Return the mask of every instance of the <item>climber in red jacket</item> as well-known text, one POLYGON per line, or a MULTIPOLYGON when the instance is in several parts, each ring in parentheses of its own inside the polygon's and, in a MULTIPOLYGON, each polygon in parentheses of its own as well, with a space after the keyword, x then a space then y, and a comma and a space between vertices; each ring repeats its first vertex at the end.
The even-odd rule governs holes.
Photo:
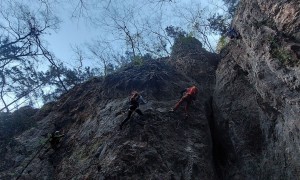
POLYGON ((174 111, 178 109, 180 105, 184 102, 186 102, 185 108, 186 116, 188 116, 188 110, 192 102, 192 101, 196 99, 196 96, 198 92, 198 88, 195 86, 193 86, 189 88, 184 89, 186 90, 181 91, 182 96, 180 100, 178 101, 173 109, 170 110, 173 111, 174 111))

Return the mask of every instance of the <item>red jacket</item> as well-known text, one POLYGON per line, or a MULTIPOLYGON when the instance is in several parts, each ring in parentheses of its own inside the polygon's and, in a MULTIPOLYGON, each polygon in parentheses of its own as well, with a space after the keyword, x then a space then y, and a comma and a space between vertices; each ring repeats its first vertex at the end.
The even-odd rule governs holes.
POLYGON ((189 88, 187 88, 186 93, 187 94, 194 96, 198 93, 198 89, 194 86, 193 86, 189 88))

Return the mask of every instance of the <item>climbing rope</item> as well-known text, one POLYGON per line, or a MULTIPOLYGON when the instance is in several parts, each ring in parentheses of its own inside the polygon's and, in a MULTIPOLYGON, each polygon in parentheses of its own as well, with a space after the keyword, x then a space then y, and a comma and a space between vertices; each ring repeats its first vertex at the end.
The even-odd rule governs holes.
POLYGON ((29 165, 41 151, 47 144, 49 141, 51 137, 50 136, 42 146, 30 160, 22 170, 19 175, 16 179, 17 180, 20 178, 25 170, 29 165))

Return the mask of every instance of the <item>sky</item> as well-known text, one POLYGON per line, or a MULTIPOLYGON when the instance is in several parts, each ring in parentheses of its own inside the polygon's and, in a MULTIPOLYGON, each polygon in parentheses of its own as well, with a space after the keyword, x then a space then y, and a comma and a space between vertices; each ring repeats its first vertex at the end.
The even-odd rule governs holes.
MULTIPOLYGON (((97 12, 104 8, 99 5, 98 9, 88 6, 92 4, 87 5, 87 12, 83 12, 80 17, 71 17, 79 13, 79 9, 74 8, 78 4, 75 3, 69 4, 62 7, 57 6, 55 11, 61 20, 60 28, 56 32, 50 33, 52 34, 45 37, 49 44, 49 49, 55 54, 57 58, 70 65, 74 65, 74 62, 71 63, 68 61, 76 59, 73 52, 72 47, 78 46, 83 48, 88 43, 94 40, 103 38, 109 41, 113 42, 114 36, 112 31, 108 30, 101 25, 94 25, 90 23, 92 21, 87 17, 81 17, 89 15, 93 16, 108 16, 103 12, 97 12)), ((201 7, 208 9, 207 7, 213 9, 217 8, 211 4, 219 4, 221 2, 218 0, 178 0, 174 3, 170 3, 158 4, 160 3, 149 4, 149 8, 145 8, 143 3, 138 4, 135 2, 141 2, 145 0, 126 0, 125 6, 129 6, 129 4, 135 4, 130 6, 137 8, 141 12, 135 13, 142 18, 154 19, 159 17, 160 11, 164 11, 164 16, 161 17, 161 20, 165 26, 170 25, 175 25, 184 27, 188 26, 183 17, 178 17, 180 12, 174 12, 176 8, 183 7, 181 13, 186 13, 190 18, 192 14, 187 14, 188 9, 196 5, 201 5, 201 7)), ((124 9, 124 3, 119 3, 124 0, 116 0, 110 4, 111 9, 118 9, 121 13, 124 9)), ((121 42, 116 41, 112 46, 124 46, 121 42)), ((218 36, 211 36, 211 41, 218 41, 218 36)), ((103 5, 107 7, 107 1, 104 1, 103 5)), ((197 8, 193 8, 194 11, 197 8)))
POLYGON ((68 17, 67 13, 66 15, 65 15, 61 18, 63 21, 60 26, 60 29, 56 32, 53 33, 45 38, 49 45, 49 50, 53 52, 57 58, 63 61, 64 63, 71 64, 73 64, 68 61, 75 59, 73 51, 73 47, 78 46, 84 46, 86 42, 90 42, 93 38, 97 37, 97 31, 94 30, 90 27, 86 26, 84 22, 73 22, 76 21, 68 17))
MULTIPOLYGON (((51 11, 56 16, 60 19, 59 28, 44 35, 44 39, 47 45, 48 50, 54 54, 56 58, 63 62, 68 68, 76 68, 81 64, 76 59, 76 55, 73 50, 76 46, 83 50, 84 59, 83 66, 88 66, 101 68, 101 62, 87 53, 87 45, 93 46, 96 40, 100 44, 97 48, 98 54, 119 54, 124 55, 129 46, 126 44, 124 31, 122 31, 118 25, 125 26, 130 33, 139 32, 143 38, 140 44, 149 45, 153 50, 157 45, 158 38, 155 33, 164 33, 163 30, 168 26, 172 25, 176 27, 180 27, 190 33, 191 29, 195 22, 200 21, 206 18, 196 13, 203 11, 216 12, 221 10, 216 6, 220 6, 222 0, 174 0, 168 3, 160 3, 156 0, 83 0, 84 6, 78 4, 82 0, 34 0, 30 1, 26 0, 0 0, 0 8, 4 3, 15 1, 28 4, 28 7, 34 11, 44 8, 51 11), (48 6, 43 6, 43 2, 49 2, 48 6)), ((219 37, 214 35, 209 35, 210 42, 215 46, 219 37)), ((47 64, 41 64, 36 68, 47 67, 47 64)), ((14 100, 13 95, 8 102, 14 100)), ((0 26, 2 21, 0 16, 0 26)), ((0 103, 0 108, 4 106, 0 103)))

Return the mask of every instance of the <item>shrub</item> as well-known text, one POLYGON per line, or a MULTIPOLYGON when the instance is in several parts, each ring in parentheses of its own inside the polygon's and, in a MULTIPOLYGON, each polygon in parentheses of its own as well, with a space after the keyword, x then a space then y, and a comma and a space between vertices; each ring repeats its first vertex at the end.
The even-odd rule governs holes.
POLYGON ((217 44, 216 51, 218 53, 220 53, 224 47, 228 44, 229 41, 227 40, 226 36, 221 36, 217 44))
POLYGON ((291 67, 295 66, 299 64, 299 61, 298 61, 292 57, 291 52, 283 48, 282 44, 279 39, 278 37, 269 37, 270 47, 271 48, 270 52, 272 56, 272 57, 277 59, 283 64, 287 66, 291 66, 291 67))
POLYGON ((139 56, 134 56, 132 60, 133 64, 139 66, 143 65, 144 61, 143 57, 139 56))

